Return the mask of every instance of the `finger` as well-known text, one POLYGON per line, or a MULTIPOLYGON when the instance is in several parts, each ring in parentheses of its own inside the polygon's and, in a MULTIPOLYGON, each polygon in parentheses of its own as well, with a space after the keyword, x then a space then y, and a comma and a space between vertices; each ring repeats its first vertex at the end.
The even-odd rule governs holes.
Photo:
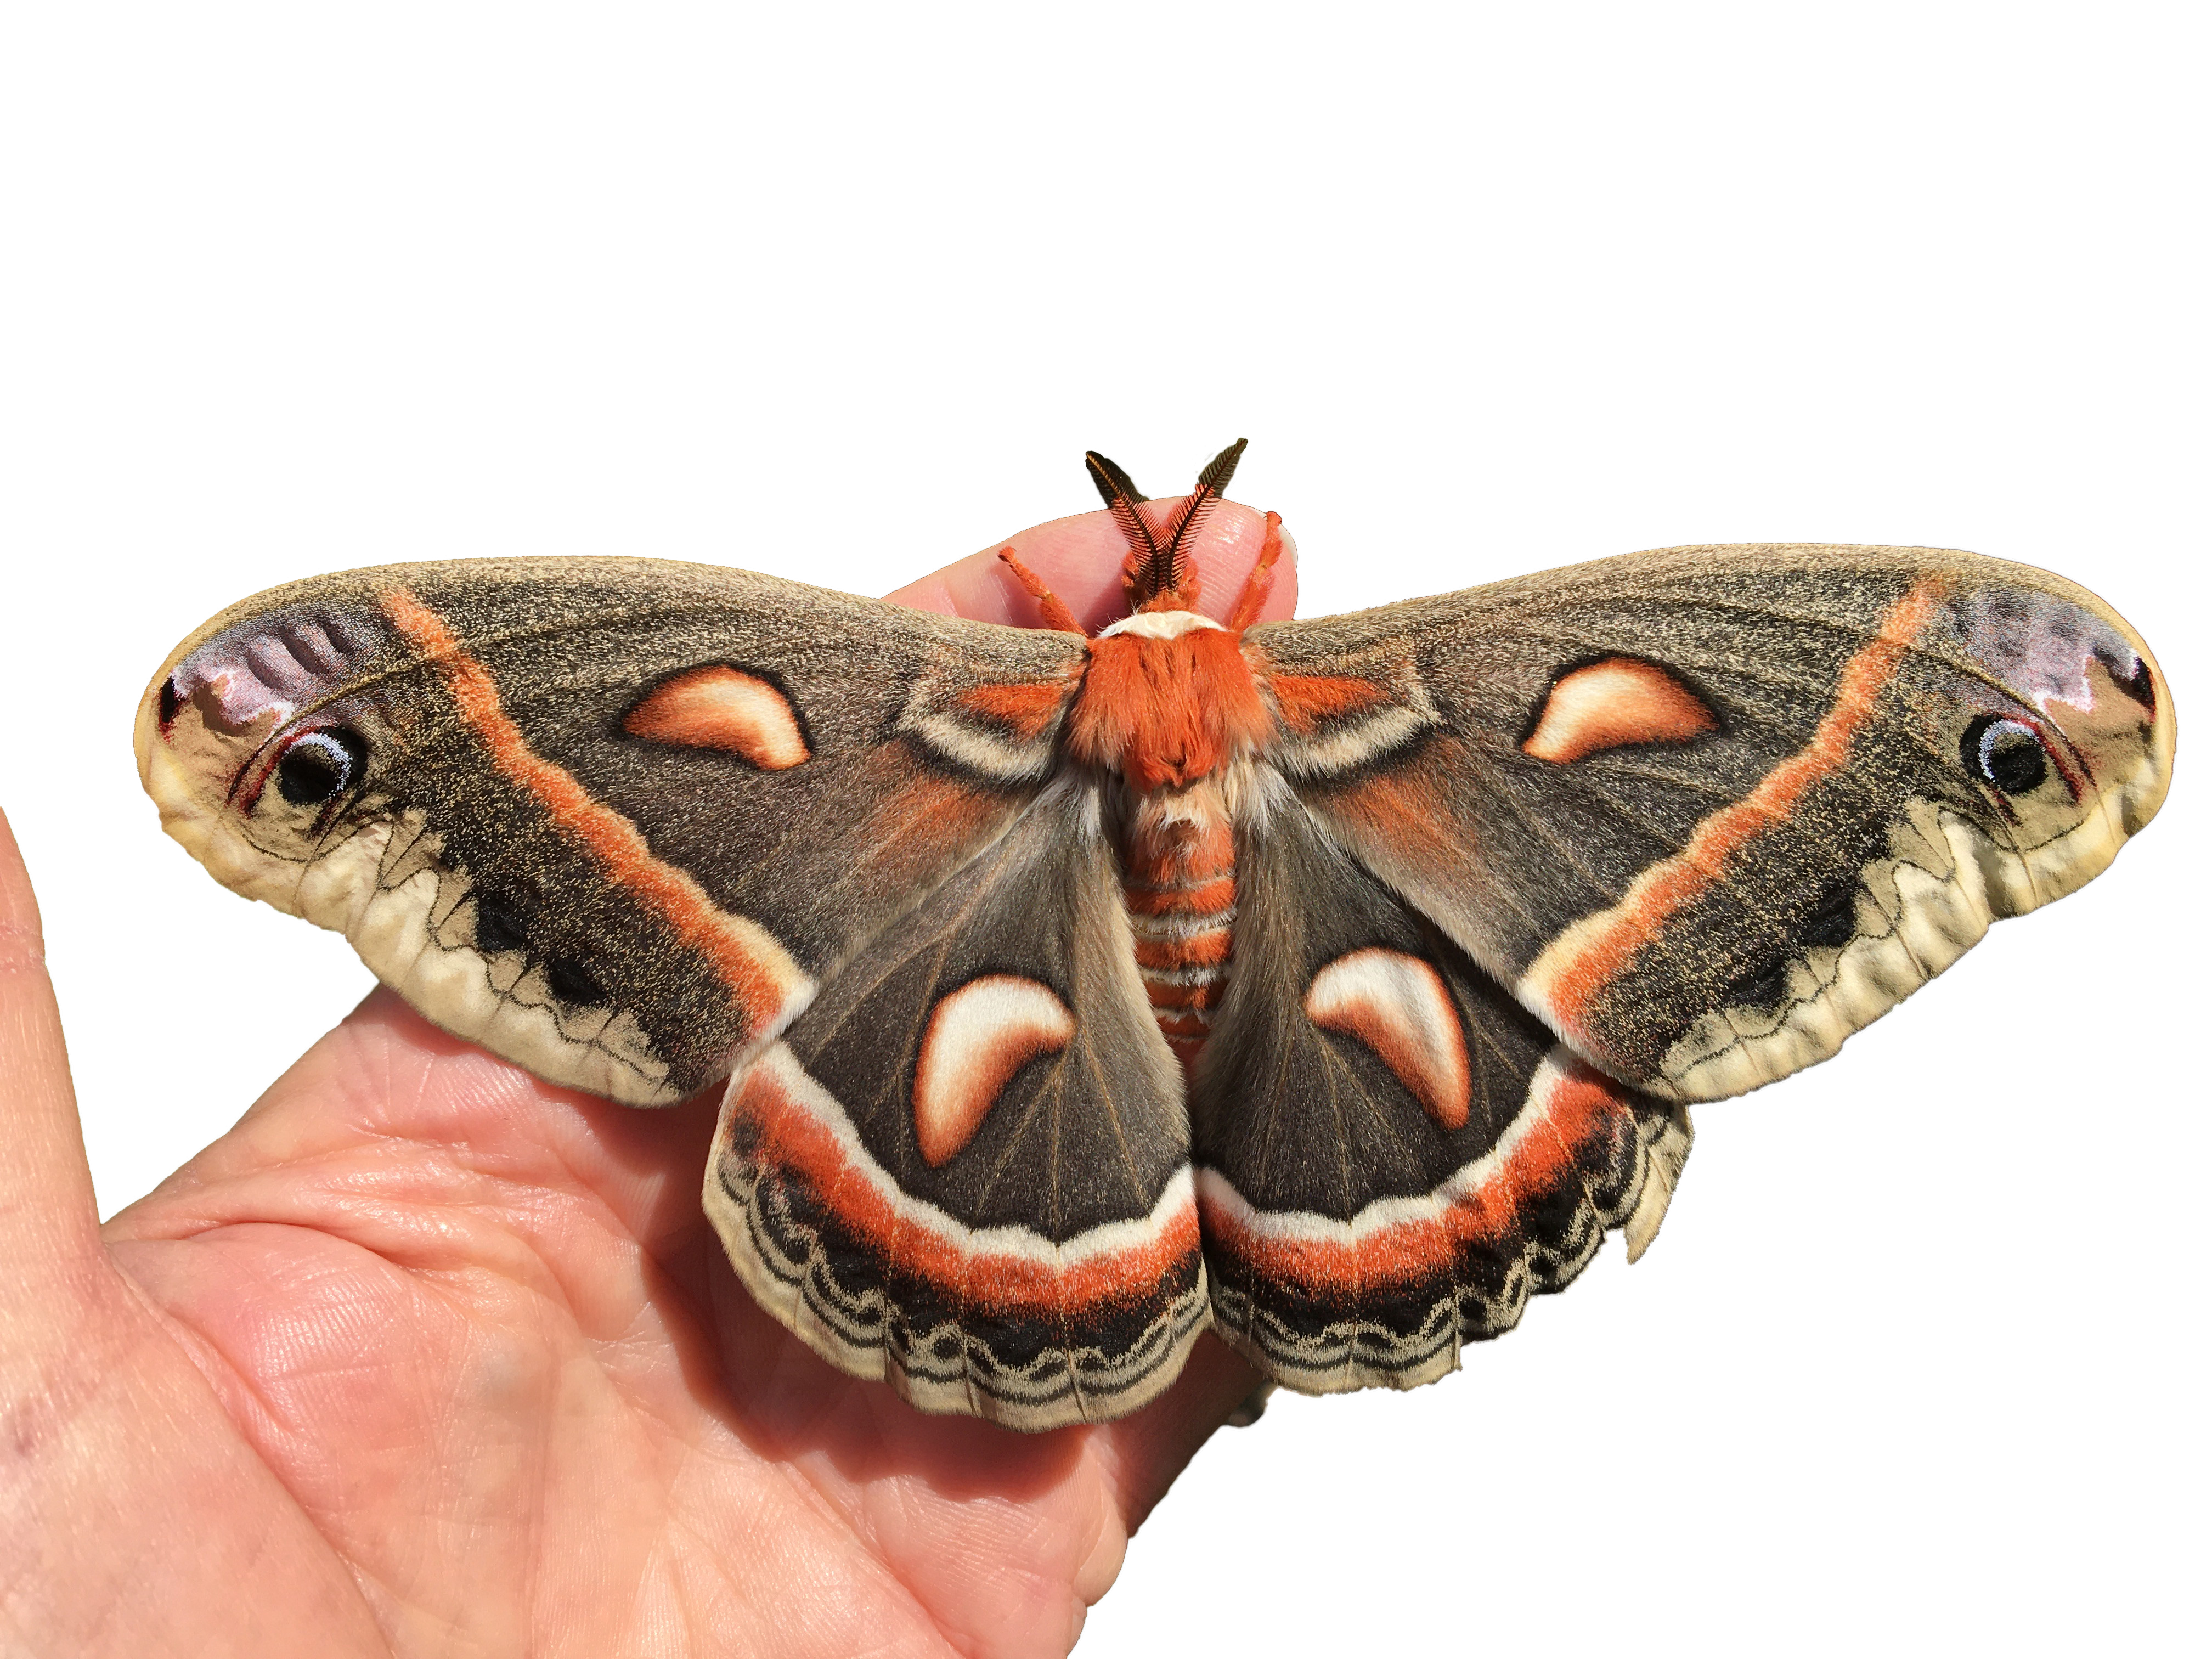
POLYGON ((261 1630, 316 1629, 328 1638, 316 1651, 370 1651, 374 1636, 356 1583, 228 1418, 206 1374, 119 1275, 100 1243, 94 1200, 34 896, 11 829, 0 815, 0 1123, 7 1138, 0 1176, 0 1525, 7 1578, 6 1647, 13 1652, 234 1651, 243 1605, 261 1630))
POLYGON ((1205 1442, 1243 1407, 1255 1400, 1265 1379, 1218 1337, 1208 1332, 1193 1347, 1180 1376, 1158 1401, 1101 1431, 1100 1455, 1112 1480, 1127 1528, 1133 1531, 1205 1442))
POLYGON ((7 1154, 0 1162, 0 1262, 15 1286, 23 1287, 98 1249, 96 1203, 70 1079, 58 1004, 45 963, 40 915, 27 870, 4 814, 0 814, 0 1118, 7 1139, 7 1154))
MULTIPOLYGON (((1121 584, 1121 566, 1129 550, 1109 513, 1101 510, 1037 526, 908 585, 886 597, 914 608, 1024 627, 1042 625, 1036 604, 997 556, 1007 545, 1065 601, 1085 628, 1093 631, 1128 614, 1121 584)), ((1188 548, 1200 585, 1200 609, 1218 618, 1227 616, 1258 557, 1265 535, 1264 516, 1250 507, 1224 501, 1204 522, 1188 548)), ((1272 590, 1260 620, 1285 618, 1292 614, 1297 592, 1296 547, 1286 532, 1272 590)))

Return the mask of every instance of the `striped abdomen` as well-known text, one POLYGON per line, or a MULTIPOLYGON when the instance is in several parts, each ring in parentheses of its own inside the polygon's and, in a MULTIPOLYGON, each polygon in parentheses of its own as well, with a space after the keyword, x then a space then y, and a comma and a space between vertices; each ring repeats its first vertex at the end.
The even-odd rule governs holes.
POLYGON ((1143 801, 1128 833, 1124 850, 1124 900, 1133 926, 1136 958, 1160 1030, 1188 1071, 1195 1061, 1225 986, 1231 956, 1236 895, 1234 840, 1217 791, 1202 788, 1172 802, 1152 797, 1143 801))

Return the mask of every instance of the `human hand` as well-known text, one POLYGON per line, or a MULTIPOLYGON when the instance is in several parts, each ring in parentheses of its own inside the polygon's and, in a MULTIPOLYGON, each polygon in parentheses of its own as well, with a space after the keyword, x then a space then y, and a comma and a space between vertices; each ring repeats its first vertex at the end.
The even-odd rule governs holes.
MULTIPOLYGON (((15 1649, 53 1655, 727 1653, 798 1655, 1060 1653, 1116 1574, 1129 1534, 1257 1378, 1209 1335, 1164 1396, 1121 1422, 1032 1436, 915 1412, 885 1388, 836 1373, 757 1308, 729 1272, 696 1196, 720 1091, 662 1112, 638 1112, 549 1085, 439 1031, 380 988, 281 1078, 225 1137, 100 1229, 27 874, 0 819, 0 1109, 12 1137, 0 1188, 0 1626, 15 1649)), ((1115 614, 1123 543, 1103 512, 1030 530, 1012 544, 1089 626, 1115 614)), ((890 596, 922 609, 1024 623, 1036 617, 991 549, 890 596)), ((1226 611, 1261 545, 1258 515, 1224 505, 1194 549, 1211 611, 1226 611)), ((180 981, 171 991, 234 1014, 253 989, 218 978, 180 981)), ((1297 573, 1285 560, 1265 617, 1290 614, 1297 573)), ((161 1056, 147 1056, 146 1088, 161 1090, 161 1056)))

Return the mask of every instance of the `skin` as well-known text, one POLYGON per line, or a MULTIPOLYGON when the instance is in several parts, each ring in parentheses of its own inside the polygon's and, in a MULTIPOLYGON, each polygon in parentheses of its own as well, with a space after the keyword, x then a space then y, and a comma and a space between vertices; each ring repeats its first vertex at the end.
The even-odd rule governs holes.
MULTIPOLYGON (((636 1112, 550 1086, 441 1033, 380 989, 307 1052, 230 1130, 147 1198, 100 1226, 29 878, 0 819, 0 1643, 16 1652, 76 1656, 653 1654, 1028 1656, 1065 1652, 1117 1573, 1130 1534, 1257 1378, 1209 1334, 1166 1395, 1126 1420, 1031 1437, 913 1411, 889 1391, 836 1373, 757 1308, 727 1269, 696 1200, 720 1091, 661 1113, 636 1112)), ((1117 616, 1121 539, 1102 512, 1036 527, 1011 544, 1091 627, 1117 616)), ((890 596, 919 608, 1035 626, 1035 605, 995 561, 996 546, 890 596)), ((1261 544, 1259 515, 1224 505, 1195 549, 1208 611, 1225 613, 1261 544)), ((1285 556, 1265 617, 1291 613, 1296 569, 1285 556)))

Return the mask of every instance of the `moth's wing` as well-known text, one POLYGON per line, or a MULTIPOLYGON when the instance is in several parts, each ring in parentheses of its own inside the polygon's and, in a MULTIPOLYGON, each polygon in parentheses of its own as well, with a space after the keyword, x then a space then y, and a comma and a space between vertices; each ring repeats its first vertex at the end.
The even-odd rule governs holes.
POLYGON ((347 934, 371 968, 429 1019, 550 1079, 639 1105, 679 1100, 723 1075, 784 1025, 842 962, 999 836, 1044 785, 1082 645, 1069 636, 967 623, 738 571, 660 562, 611 559, 477 562, 390 567, 318 578, 259 596, 217 617, 182 646, 148 688, 137 730, 142 774, 168 830, 229 886, 347 934))
POLYGON ((970 1413, 1028 1431, 1118 1416, 1140 1407, 1171 1382, 1207 1316, 1181 1073, 1151 1016, 1093 785, 1055 783, 1005 836, 865 949, 728 1091, 707 1177, 705 1206, 755 1297, 826 1358, 853 1375, 884 1380, 925 1411, 970 1413))
POLYGON ((1530 1294, 1562 1289, 1587 1264, 1609 1227, 1626 1226, 1632 1258, 1656 1233, 1691 1144, 1686 1111, 1626 1088, 1574 1055, 1449 938, 1339 848, 1280 783, 1266 773, 1238 830, 1236 962, 1197 1070, 1190 1109, 1200 1208, 1217 1329, 1277 1382, 1308 1394, 1427 1382, 1458 1365, 1461 1346, 1511 1328, 1530 1294))
POLYGON ((1685 1101, 1736 1094, 1822 1058, 1976 943, 1990 922, 2068 893, 2100 870, 2163 799, 2175 741, 2172 696, 2141 638, 2094 594, 2032 568, 1936 550, 1754 546, 1672 550, 1625 557, 1349 617, 1253 629, 1247 641, 1270 663, 1285 732, 1269 757, 1327 830, 1589 1060, 1632 1086, 1685 1101))

